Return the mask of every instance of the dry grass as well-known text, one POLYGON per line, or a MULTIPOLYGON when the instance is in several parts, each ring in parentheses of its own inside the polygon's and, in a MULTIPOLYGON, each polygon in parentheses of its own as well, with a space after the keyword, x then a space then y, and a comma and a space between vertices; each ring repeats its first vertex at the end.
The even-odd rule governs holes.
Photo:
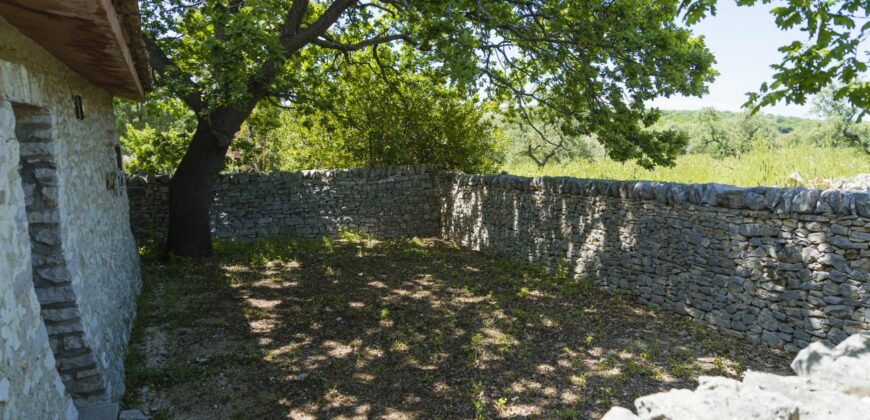
POLYGON ((478 418, 504 417, 597 418, 613 405, 629 406, 638 396, 675 387, 693 387, 698 374, 737 376, 746 369, 786 371, 788 356, 715 333, 700 324, 634 304, 629 299, 592 290, 590 282, 569 280, 563 270, 547 273, 537 266, 516 264, 499 257, 460 250, 443 241, 410 239, 376 242, 346 233, 343 240, 308 242, 283 241, 222 245, 218 257, 204 262, 174 261, 165 265, 146 255, 142 264, 146 282, 128 363, 127 405, 144 409, 156 418, 478 418))
POLYGON ((605 158, 572 161, 563 164, 551 165, 541 169, 530 163, 510 165, 504 169, 512 174, 526 176, 565 176, 602 179, 663 181, 687 183, 720 183, 741 186, 794 186, 790 175, 796 171, 806 180, 816 180, 843 177, 853 177, 862 173, 870 173, 870 155, 858 149, 833 148, 795 147, 778 150, 757 150, 735 157, 719 158, 703 154, 685 155, 678 157, 675 167, 658 167, 652 170, 647 170, 632 162, 621 163, 605 158))

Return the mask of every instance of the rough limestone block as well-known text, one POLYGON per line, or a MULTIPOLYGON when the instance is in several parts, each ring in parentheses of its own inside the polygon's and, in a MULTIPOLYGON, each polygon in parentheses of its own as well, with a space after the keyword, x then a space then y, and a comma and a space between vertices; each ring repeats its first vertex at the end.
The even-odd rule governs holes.
POLYGON ((855 334, 841 342, 836 347, 824 342, 814 342, 800 352, 791 364, 792 369, 799 376, 819 380, 824 380, 837 385, 838 389, 847 394, 870 398, 870 331, 859 334, 855 334))
POLYGON ((852 335, 836 347, 819 343, 813 343, 800 352, 791 365, 799 376, 781 376, 759 372, 747 372, 742 382, 732 379, 720 377, 700 377, 698 387, 693 391, 681 389, 644 396, 635 400, 637 416, 624 408, 614 407, 603 418, 610 420, 624 420, 642 419, 646 420, 711 419, 773 419, 796 420, 853 419, 869 418, 870 408, 870 333, 852 335))
POLYGON ((640 419, 686 419, 708 420, 753 418, 759 419, 796 420, 800 418, 797 404, 785 397, 776 393, 745 387, 735 380, 724 378, 710 378, 700 377, 699 381, 700 385, 696 391, 682 390, 674 390, 642 397, 634 401, 640 419))
POLYGON ((786 377, 760 372, 747 372, 743 381, 743 387, 753 387, 783 395, 795 402, 798 406, 801 419, 857 419, 870 412, 870 399, 862 398, 837 391, 836 385, 824 380, 815 380, 803 377, 786 377))
POLYGON ((6 403, 9 399, 9 395, 10 381, 6 378, 2 378, 0 381, 0 403, 6 403))
POLYGON ((81 407, 79 410, 79 420, 114 420, 118 418, 119 406, 117 403, 104 403, 102 404, 90 405, 81 407))
POLYGON ((640 417, 636 416, 634 413, 627 409, 622 407, 612 407, 600 420, 640 420, 640 417))

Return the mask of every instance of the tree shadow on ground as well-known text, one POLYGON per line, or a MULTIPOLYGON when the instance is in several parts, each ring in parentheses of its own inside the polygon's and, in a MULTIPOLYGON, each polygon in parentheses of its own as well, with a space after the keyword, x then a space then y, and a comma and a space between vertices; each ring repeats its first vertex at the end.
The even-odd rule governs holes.
POLYGON ((146 283, 128 362, 127 405, 142 408, 159 418, 413 418, 528 417, 597 418, 613 405, 629 406, 639 396, 676 387, 693 388, 699 374, 736 376, 746 369, 784 372, 789 358, 780 352, 759 348, 737 338, 721 336, 699 323, 630 303, 628 299, 592 290, 591 282, 571 279, 568 266, 545 272, 541 267, 516 263, 491 255, 461 250, 444 241, 408 239, 374 242, 346 232, 342 240, 300 241, 266 241, 253 244, 223 243, 217 258, 203 262, 175 261, 165 265, 146 257, 142 265, 146 283))

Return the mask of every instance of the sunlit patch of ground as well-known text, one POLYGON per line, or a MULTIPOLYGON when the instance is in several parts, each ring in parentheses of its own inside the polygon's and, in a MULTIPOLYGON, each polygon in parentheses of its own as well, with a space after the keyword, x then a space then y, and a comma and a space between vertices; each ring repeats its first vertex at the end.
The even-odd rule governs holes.
POLYGON ((514 263, 500 257, 465 251, 438 240, 410 240, 368 241, 352 235, 340 240, 265 242, 254 244, 221 243, 217 257, 203 262, 183 261, 159 262, 146 254, 143 258, 145 285, 127 364, 128 376, 125 404, 144 410, 155 418, 421 418, 526 417, 597 418, 613 405, 629 406, 639 396, 676 387, 693 388, 699 374, 737 376, 747 369, 787 372, 789 356, 719 334, 698 323, 632 303, 631 298, 594 291, 586 280, 570 280, 564 271, 546 272, 537 266, 514 263))

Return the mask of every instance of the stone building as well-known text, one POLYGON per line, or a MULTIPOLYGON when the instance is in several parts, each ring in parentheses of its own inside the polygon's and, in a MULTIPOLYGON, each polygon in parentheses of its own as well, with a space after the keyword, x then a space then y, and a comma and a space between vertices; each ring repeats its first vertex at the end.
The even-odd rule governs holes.
POLYGON ((124 389, 123 361, 140 284, 136 246, 129 227, 128 204, 112 107, 113 96, 141 99, 148 77, 148 63, 143 49, 136 0, 0 0, 0 419, 36 419, 109 417, 124 389))

